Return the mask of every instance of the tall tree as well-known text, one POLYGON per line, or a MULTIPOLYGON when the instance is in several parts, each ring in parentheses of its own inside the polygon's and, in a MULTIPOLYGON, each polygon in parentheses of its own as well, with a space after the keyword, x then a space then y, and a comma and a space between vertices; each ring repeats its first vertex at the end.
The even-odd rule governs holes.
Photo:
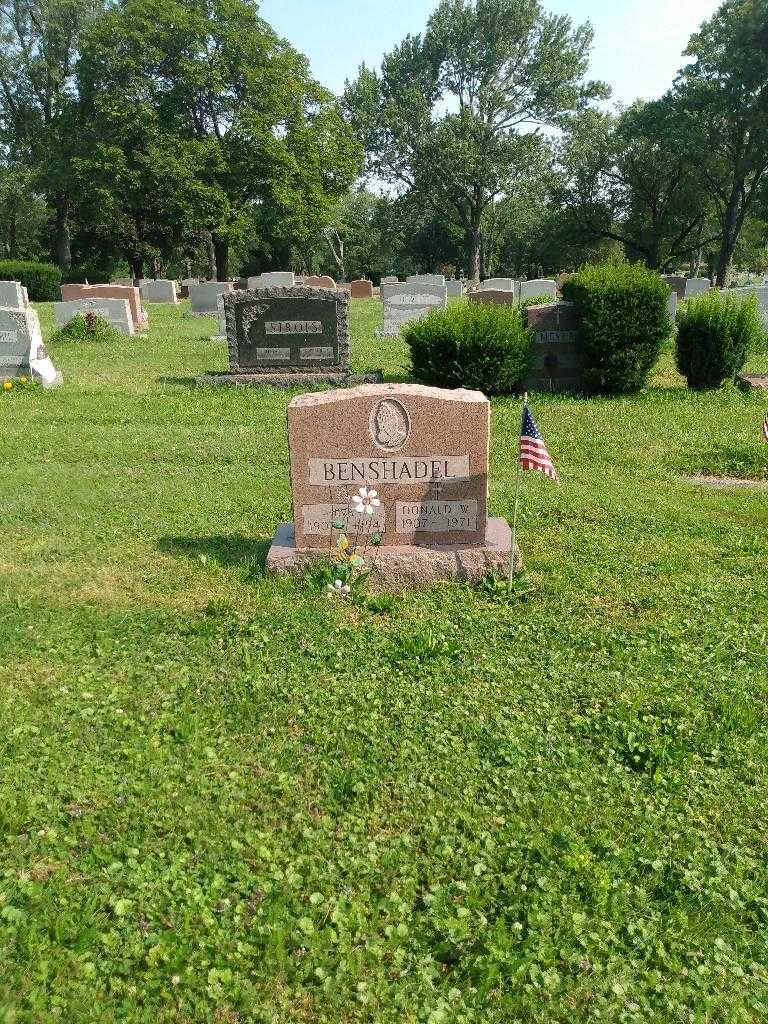
POLYGON ((726 0, 712 18, 705 22, 691 40, 685 54, 693 59, 679 74, 674 91, 685 114, 685 149, 696 158, 705 185, 718 209, 721 239, 715 269, 717 285, 725 286, 738 239, 746 218, 753 209, 768 177, 768 0, 726 0))
POLYGON ((38 186, 46 195, 56 215, 56 255, 60 266, 68 267, 71 262, 69 221, 72 201, 69 185, 73 147, 78 135, 78 100, 75 72, 82 32, 104 10, 104 0, 0 0, 0 130, 6 142, 18 156, 25 154, 37 177, 38 186))
POLYGON ((310 77, 306 60, 259 18, 256 0, 123 0, 122 6, 103 17, 89 35, 81 70, 94 106, 105 124, 111 122, 114 145, 125 153, 138 127, 145 138, 142 154, 147 158, 160 147, 176 155, 186 168, 194 168, 199 200, 188 212, 188 224, 211 234, 219 279, 228 277, 229 246, 242 240, 258 222, 268 228, 277 216, 291 219, 290 231, 298 237, 307 232, 317 235, 328 218, 333 201, 346 191, 360 170, 360 153, 333 97, 310 77))
POLYGON ((537 131, 543 126, 563 127, 574 114, 587 108, 590 100, 609 95, 603 83, 584 81, 594 32, 588 23, 575 29, 568 17, 545 14, 538 0, 441 0, 422 36, 409 36, 383 60, 380 74, 363 66, 355 82, 347 86, 345 100, 353 123, 364 142, 368 157, 368 171, 403 190, 412 192, 438 212, 449 212, 464 234, 469 274, 476 281, 480 277, 483 216, 495 199, 513 191, 528 162, 538 154, 542 143, 537 131))
POLYGON ((559 163, 554 189, 555 198, 581 227, 585 238, 606 238, 621 243, 632 260, 642 259, 653 270, 684 259, 720 235, 711 222, 711 202, 701 182, 698 162, 685 150, 680 125, 682 114, 677 103, 670 97, 651 103, 637 102, 617 116, 590 111, 574 121, 559 145, 559 163))

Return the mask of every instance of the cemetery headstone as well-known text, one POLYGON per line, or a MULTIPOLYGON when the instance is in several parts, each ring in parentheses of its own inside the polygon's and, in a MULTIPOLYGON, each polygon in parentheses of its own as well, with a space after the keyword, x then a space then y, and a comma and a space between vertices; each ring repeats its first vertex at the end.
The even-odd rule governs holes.
POLYGON ((516 292, 517 283, 514 279, 508 278, 493 278, 484 280, 481 284, 480 290, 497 290, 516 292))
POLYGON ((709 279, 705 278, 687 278, 685 288, 685 299, 689 299, 701 295, 705 294, 711 290, 711 283, 709 279))
POLYGON ((678 303, 678 293, 674 290, 670 289, 670 291, 667 303, 667 311, 670 318, 674 323, 676 315, 678 303))
POLYGON ((350 283, 350 294, 352 298, 363 299, 373 298, 373 285, 371 281, 367 280, 357 280, 350 283))
POLYGON ((520 302, 530 298, 543 297, 547 297, 557 300, 557 285, 556 281, 547 279, 535 279, 533 280, 519 282, 518 295, 520 302))
POLYGON ((496 305, 513 305, 517 304, 517 298, 514 291, 504 290, 483 289, 469 293, 469 301, 474 303, 496 305))
POLYGON ((580 321, 575 306, 571 303, 560 302, 547 305, 533 306, 526 309, 528 325, 534 332, 533 365, 524 385, 529 390, 580 392, 584 390, 583 374, 584 360, 579 337, 580 321))
POLYGON ((464 285, 462 281, 451 280, 446 282, 447 298, 462 298, 465 292, 464 285))
POLYGON ((390 284, 395 284, 399 283, 399 278, 393 275, 389 275, 381 278, 381 285, 390 284))
POLYGON ((277 288, 236 291, 224 294, 223 300, 230 364, 228 374, 207 374, 198 379, 200 383, 242 386, 278 386, 289 387, 348 383, 350 346, 348 321, 349 301, 347 294, 338 290, 295 286, 291 288, 277 288))
POLYGON ((381 297, 383 305, 383 328, 375 333, 379 337, 397 337, 404 325, 425 318, 430 312, 447 309, 447 290, 445 284, 400 283, 381 286, 381 297))
POLYGON ((51 389, 63 383, 63 376, 55 368, 44 345, 38 315, 32 307, 22 309, 0 308, 0 380, 7 380, 25 376, 40 381, 45 389, 51 389))
POLYGON ((189 299, 190 288, 199 284, 200 282, 198 278, 189 278, 181 280, 180 284, 180 297, 183 299, 189 299))
POLYGON ((63 301, 94 298, 119 299, 124 299, 128 301, 135 331, 140 331, 148 325, 148 316, 142 305, 139 289, 132 286, 123 286, 115 284, 84 285, 80 284, 62 284, 61 289, 61 297, 63 301))
POLYGON ((757 298, 759 310, 765 327, 768 331, 768 286, 752 286, 750 287, 738 288, 729 290, 726 294, 734 295, 738 297, 746 298, 753 295, 757 298))
POLYGON ((444 275, 434 274, 421 274, 407 276, 406 283, 413 284, 423 284, 439 286, 444 286, 446 282, 444 275))
POLYGON ((372 385, 293 398, 287 411, 294 523, 280 525, 266 563, 274 571, 297 572, 327 553, 342 531, 361 546, 376 533, 381 546, 369 548, 376 583, 390 589, 424 585, 435 580, 478 580, 492 571, 506 571, 511 548, 511 532, 506 520, 488 518, 488 467, 490 404, 482 393, 462 389, 451 391, 411 384, 372 385), (356 514, 351 500, 362 488, 377 490, 381 504, 372 516, 356 514))
POLYGON ((29 303, 27 289, 20 282, 0 280, 0 306, 9 308, 24 309, 28 307, 29 303))
POLYGON ((294 272, 268 272, 255 277, 249 277, 247 280, 248 290, 263 288, 288 287, 294 287, 296 283, 294 272))
POLYGON ((177 285, 175 280, 163 279, 148 279, 141 282, 141 297, 145 302, 178 304, 177 285))
POLYGON ((232 293, 233 287, 232 282, 205 282, 189 286, 190 316, 206 316, 216 315, 218 295, 232 293))
POLYGON ((679 301, 684 300, 685 296, 687 278, 681 275, 662 275, 662 279, 676 294, 679 301))
POLYGON ((59 327, 64 327, 78 316, 84 316, 89 313, 97 315, 108 321, 115 328, 123 334, 131 336, 135 333, 133 319, 127 299, 105 298, 94 296, 90 296, 86 298, 70 300, 54 303, 53 308, 56 322, 59 327))
POLYGON ((310 287, 329 288, 336 289, 336 283, 334 279, 326 275, 314 275, 306 278, 304 282, 305 285, 310 287))

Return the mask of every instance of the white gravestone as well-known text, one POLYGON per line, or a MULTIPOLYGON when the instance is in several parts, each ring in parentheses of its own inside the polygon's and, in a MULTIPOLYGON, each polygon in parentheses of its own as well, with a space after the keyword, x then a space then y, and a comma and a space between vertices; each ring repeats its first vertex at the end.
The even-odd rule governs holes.
POLYGON ((109 298, 95 296, 91 298, 71 300, 54 303, 54 314, 56 322, 59 327, 64 327, 77 317, 92 313, 106 320, 121 333, 127 335, 133 335, 135 331, 129 303, 127 299, 109 298))
POLYGON ((233 285, 229 282, 206 282, 189 286, 189 298, 191 305, 190 313, 194 316, 210 315, 215 316, 217 312, 218 300, 219 295, 233 291, 233 285))
POLYGON ((397 337, 404 325, 425 318, 430 312, 447 309, 447 290, 445 285, 429 284, 405 284, 382 285, 381 294, 383 309, 383 328, 375 334, 379 337, 397 337))
POLYGON ((27 289, 22 286, 20 282, 12 281, 0 281, 0 306, 8 308, 24 309, 28 307, 29 303, 27 289))
POLYGON ((411 275, 406 278, 406 283, 411 284, 422 284, 438 286, 445 286, 446 282, 444 275, 432 274, 422 274, 420 275, 411 275))
POLYGON ((509 278, 491 278, 482 282, 480 286, 480 290, 487 290, 516 291, 517 282, 513 279, 509 278))
POLYGON ((252 277, 248 278, 248 289, 282 287, 295 287, 296 283, 294 272, 269 272, 256 277, 252 277))
POLYGON ((733 295, 740 298, 746 298, 754 294, 757 299, 760 313, 765 327, 768 331, 768 285, 730 289, 723 293, 727 295, 733 295))
POLYGON ((37 312, 30 307, 25 309, 0 308, 0 381, 26 376, 39 380, 45 389, 51 389, 63 383, 63 377, 55 368, 44 346, 37 312))
POLYGON ((227 336, 226 317, 224 305, 224 298, 226 293, 220 293, 217 297, 217 310, 216 314, 218 323, 218 335, 212 335, 210 340, 215 341, 227 341, 227 336))
POLYGON ((557 284, 555 280, 538 279, 527 281, 521 281, 519 285, 519 291, 518 296, 520 301, 536 297, 546 297, 557 300, 557 284))
POLYGON ((389 275, 381 279, 381 285, 391 284, 395 284, 399 283, 399 278, 393 275, 389 275))
POLYGON ((142 280, 140 289, 142 300, 146 302, 178 304, 177 284, 175 280, 163 279, 151 280, 153 279, 142 280))
POLYGON ((464 296, 465 291, 463 282, 452 280, 446 283, 447 294, 448 298, 459 298, 464 296))
POLYGON ((685 287, 685 300, 694 297, 710 292, 711 287, 711 283, 709 279, 703 278, 691 278, 686 280, 685 287))

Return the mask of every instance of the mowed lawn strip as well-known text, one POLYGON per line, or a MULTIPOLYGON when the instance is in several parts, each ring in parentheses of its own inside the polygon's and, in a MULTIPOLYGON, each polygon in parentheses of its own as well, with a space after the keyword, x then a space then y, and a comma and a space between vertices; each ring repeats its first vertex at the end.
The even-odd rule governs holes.
MULTIPOLYGON (((560 488, 530 473, 525 479, 520 531, 526 570, 508 600, 503 587, 446 587, 355 607, 326 599, 314 583, 264 577, 263 560, 276 523, 291 518, 285 415, 290 392, 196 389, 196 374, 226 367, 226 345, 208 340, 217 323, 155 304, 148 338, 125 338, 118 347, 58 345, 51 352, 67 383, 57 392, 15 390, 0 397, 0 955, 0 1021, 24 1022, 430 1022, 755 1021, 768 1016, 768 732, 768 502, 764 491, 708 491, 683 479, 697 471, 768 479, 768 446, 759 438, 766 397, 728 387, 710 395, 687 392, 666 354, 647 392, 619 400, 532 396, 533 409, 564 482, 560 488)), ((407 379, 410 357, 401 341, 377 338, 378 302, 352 302, 353 369, 407 379)), ((492 514, 511 514, 520 402, 493 400, 491 495, 492 514)), ((756 356, 749 369, 768 372, 768 358, 756 356)), ((49 307, 42 307, 47 338, 53 332, 49 307)))

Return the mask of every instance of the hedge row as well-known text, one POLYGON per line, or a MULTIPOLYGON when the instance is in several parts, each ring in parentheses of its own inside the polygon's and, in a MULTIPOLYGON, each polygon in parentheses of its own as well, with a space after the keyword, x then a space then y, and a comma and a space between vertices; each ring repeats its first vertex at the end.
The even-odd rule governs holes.
POLYGON ((6 280, 19 281, 28 291, 30 300, 38 302, 51 301, 57 301, 60 296, 61 272, 56 265, 32 262, 11 260, 0 260, 0 280, 6 280))

